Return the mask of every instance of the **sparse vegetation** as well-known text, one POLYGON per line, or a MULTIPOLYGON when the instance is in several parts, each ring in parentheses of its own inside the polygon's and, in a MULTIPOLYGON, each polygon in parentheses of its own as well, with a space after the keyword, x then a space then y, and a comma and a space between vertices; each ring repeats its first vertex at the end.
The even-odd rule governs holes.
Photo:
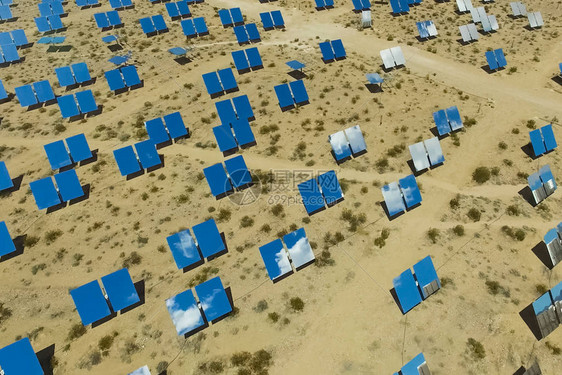
POLYGON ((483 345, 478 341, 473 338, 469 338, 467 342, 467 344, 469 352, 473 359, 477 360, 481 360, 485 358, 486 356, 485 350, 483 345))
POLYGON ((488 181, 491 177, 491 172, 489 168, 485 167, 479 167, 473 172, 472 176, 473 180, 479 184, 482 184, 488 181))

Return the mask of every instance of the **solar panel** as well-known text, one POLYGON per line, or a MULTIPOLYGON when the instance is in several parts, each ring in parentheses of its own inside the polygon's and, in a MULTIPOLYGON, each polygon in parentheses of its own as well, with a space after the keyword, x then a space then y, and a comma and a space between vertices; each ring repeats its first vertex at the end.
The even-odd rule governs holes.
POLYGON ((55 30, 59 30, 64 28, 61 19, 59 15, 51 15, 46 17, 50 26, 50 29, 55 30))
POLYGON ((37 97, 38 101, 42 103, 55 99, 55 96, 50 85, 49 81, 45 80, 44 81, 34 82, 32 85, 37 97))
POLYGON ((361 0, 352 0, 352 1, 354 8, 355 11, 361 11, 363 9, 362 5, 361 0))
POLYGON ((231 26, 233 23, 232 18, 228 9, 222 9, 218 11, 218 13, 221 23, 224 27, 231 26))
POLYGON ((389 69, 395 66, 396 65, 390 49, 385 49, 387 50, 381 50, 380 53, 381 58, 385 67, 385 69, 389 69))
POLYGON ((341 39, 339 39, 331 41, 331 45, 333 49, 335 58, 340 59, 346 57, 346 52, 342 43, 341 39))
POLYGON ((359 125, 356 125, 345 130, 345 133, 349 141, 350 146, 353 154, 356 156, 366 151, 366 145, 363 134, 359 125))
POLYGON ((219 93, 223 92, 223 89, 218 76, 217 72, 211 72, 202 75, 206 88, 208 92, 211 96, 216 94, 219 93))
POLYGON ((499 67, 497 62, 496 57, 493 51, 486 51, 485 54, 486 59, 488 63, 490 70, 495 70, 499 67))
POLYGON ((181 23, 182 30, 184 34, 185 35, 189 37, 197 36, 196 35, 197 33, 195 29, 194 22, 193 20, 189 19, 187 20, 182 20, 181 23))
POLYGON ((538 157, 546 152, 546 148, 543 141, 540 129, 536 129, 534 130, 533 130, 529 133, 532 147, 535 155, 536 156, 538 157))
POLYGON ((0 367, 6 375, 16 374, 35 375, 43 375, 44 373, 39 361, 30 342, 29 338, 25 337, 1 349, 0 350, 0 367))
POLYGON ((254 113, 252 107, 250 103, 247 95, 240 96, 234 97, 232 99, 236 113, 237 117, 244 120, 249 120, 254 118, 254 113))
POLYGON ((320 191, 320 188, 315 178, 310 180, 306 181, 299 184, 298 187, 303 203, 308 214, 310 215, 324 208, 325 208, 325 201, 320 191))
POLYGON ((5 221, 1 221, 0 224, 0 257, 11 253, 17 250, 11 236, 9 232, 6 224, 5 221))
POLYGON ((322 55, 323 60, 326 61, 331 61, 335 59, 335 57, 330 41, 325 41, 327 42, 323 42, 319 43, 319 45, 322 55))
POLYGON ((189 230, 187 229, 167 237, 167 242, 172 254, 178 269, 183 269, 203 260, 193 238, 189 230))
POLYGON ((208 33, 208 29, 204 19, 204 17, 197 17, 193 19, 193 21, 197 34, 202 35, 208 33))
POLYGON ((227 249, 226 247, 214 219, 210 219, 197 225, 192 228, 198 247, 205 259, 222 252, 227 249))
POLYGON ((242 71, 247 70, 251 67, 246 57, 246 55, 245 51, 235 51, 231 53, 234 61, 235 66, 238 71, 242 71))
POLYGON ((397 46, 398 47, 394 47, 390 48, 390 51, 395 62, 396 66, 405 65, 405 60, 401 47, 397 46))
POLYGON ((4 6, 0 6, 0 19, 3 20, 11 20, 13 17, 10 7, 6 5, 2 5, 4 6))
POLYGON ((550 294, 548 291, 532 303, 533 309, 537 318, 542 337, 545 337, 558 327, 559 323, 556 317, 555 308, 550 294))
POLYGON ((67 66, 68 67, 64 67, 56 68, 55 70, 60 86, 62 87, 74 85, 76 82, 72 73, 72 72, 71 68, 67 66))
POLYGON ((255 138, 248 120, 240 119, 241 120, 236 120, 231 123, 231 125, 235 134, 236 140, 238 144, 242 147, 250 145, 255 143, 255 138))
POLYGON ((404 314, 411 310, 415 306, 422 302, 422 300, 415 281, 410 269, 408 269, 400 274, 397 278, 393 279, 393 285, 400 304, 401 309, 404 314))
POLYGON ((290 256, 292 262, 296 269, 297 269, 309 263, 315 259, 315 257, 305 232, 305 228, 301 228, 283 236, 283 241, 287 247, 288 252, 290 256))
POLYGON ((416 24, 420 37, 420 38, 424 39, 429 37, 430 35, 427 29, 427 25, 425 21, 423 22, 417 22, 416 24))
POLYGON ((427 256, 413 266, 415 277, 418 283, 423 299, 426 299, 438 289, 441 287, 440 281, 438 277, 434 266, 431 257, 427 256))
POLYGON ((208 321, 214 321, 226 315, 232 311, 232 307, 225 290, 220 277, 215 277, 194 287, 205 316, 208 321))
POLYGON ((184 335, 201 327, 205 324, 199 308, 191 290, 187 290, 166 300, 166 306, 176 329, 178 335, 184 335))
POLYGON ((84 196, 84 192, 77 175, 76 171, 73 169, 67 171, 56 174, 54 176, 59 192, 63 202, 67 202, 84 196))
POLYGON ((156 29, 158 32, 168 30, 168 28, 162 15, 154 15, 156 16, 152 16, 152 20, 156 29))
POLYGON ((230 159, 224 161, 226 170, 234 187, 239 188, 243 187, 249 184, 252 180, 251 175, 248 169, 244 160, 243 156, 240 155, 230 159))
POLYGON ((229 124, 236 120, 237 118, 236 112, 230 99, 226 100, 215 102, 215 107, 216 107, 219 118, 222 124, 229 124))
POLYGON ((17 97, 22 107, 25 107, 37 104, 38 102, 32 87, 31 85, 26 85, 18 87, 17 86, 14 90, 17 97))
POLYGON ((141 84, 141 81, 137 71, 137 69, 135 65, 131 65, 120 68, 120 70, 123 76, 125 82, 128 87, 132 87, 141 84))
POLYGON ((306 104, 309 100, 309 98, 303 81, 301 80, 296 80, 298 81, 293 81, 289 83, 290 89, 291 89, 294 100, 297 105, 302 105, 306 104))
POLYGON ((409 150, 412 158, 413 163, 415 168, 418 172, 429 168, 430 164, 427 155, 423 142, 419 142, 409 146, 409 150))
POLYGON ((234 32, 236 37, 239 44, 246 43, 249 41, 249 37, 247 32, 246 31, 246 27, 243 25, 239 26, 235 26, 233 29, 234 32))
POLYGON ((116 10, 112 10, 114 11, 109 11, 106 13, 110 26, 117 26, 122 25, 122 22, 118 13, 116 10))
POLYGON ((12 188, 14 185, 12 180, 9 174, 8 170, 4 161, 0 161, 0 191, 1 191, 12 188))
POLYGON ((220 151, 224 153, 224 152, 228 152, 237 148, 238 146, 230 127, 227 123, 226 125, 221 125, 217 126, 212 129, 220 151))
POLYGON ((28 40, 23 29, 12 30, 11 35, 16 45, 16 46, 20 47, 29 44, 28 40))
POLYGON ((233 72, 231 68, 227 68, 218 71, 218 75, 222 86, 225 92, 226 91, 230 91, 237 88, 238 86, 235 79, 233 72))
POLYGON ((545 165, 539 169, 539 175, 542 182, 547 195, 547 196, 553 194, 557 187, 549 165, 545 165))
POLYGON ((318 183, 320 187, 323 196, 329 208, 343 198, 343 193, 341 189, 340 185, 335 172, 333 170, 322 174, 318 176, 318 183))
POLYGON ((218 163, 206 168, 202 170, 206 178, 210 188, 213 196, 217 197, 222 195, 228 192, 232 191, 233 188, 230 182, 222 164, 218 163))
POLYGON ((546 125, 541 128, 542 136, 543 137, 547 152, 552 150, 556 148, 557 147, 557 143, 552 129, 552 124, 547 124, 549 125, 546 125))
POLYGON ((88 113, 96 111, 98 107, 95 101, 92 90, 85 90, 87 91, 78 92, 75 94, 78 105, 82 113, 88 113))
POLYGON ((2 80, 0 80, 0 101, 4 100, 9 98, 9 97, 4 87, 2 80))
POLYGON ((371 84, 382 84, 384 81, 380 76, 378 73, 367 73, 366 76, 367 81, 371 84))
POLYGON ((45 151, 52 169, 57 170, 61 168, 72 164, 72 162, 68 151, 63 141, 59 140, 45 145, 44 146, 45 151))
POLYGON ((496 16, 495 15, 491 15, 487 17, 490 23, 490 26, 492 30, 498 30, 499 28, 499 27, 496 16))
POLYGON ((413 174, 399 180, 399 184, 407 207, 409 209, 421 203, 422 199, 416 180, 413 174))
POLYGON ((132 306, 141 301, 136 290, 134 284, 127 268, 122 269, 117 271, 103 277, 101 279, 103 286, 107 295, 113 311, 117 312, 132 306))
POLYGON ((94 13, 94 18, 99 29, 100 28, 106 28, 110 26, 109 20, 106 13, 96 13, 95 15, 94 13))
POLYGON ((274 27, 274 22, 273 20, 270 12, 263 12, 265 13, 260 13, 259 15, 263 25, 264 29, 268 30, 269 29, 273 29, 274 27))
POLYGON ((494 52, 494 54, 498 63, 498 65, 501 69, 501 67, 505 67, 507 64, 504 54, 503 49, 499 48, 501 49, 496 49, 494 52))
POLYGON ((140 171, 141 167, 134 150, 132 146, 127 146, 113 151, 114 156, 121 174, 123 176, 127 176, 140 171))
POLYGON ((397 182, 393 182, 387 185, 386 185, 381 188, 382 194, 390 217, 394 216, 405 211, 406 209, 399 186, 397 182))
POLYGON ((170 137, 167 131, 162 118, 156 118, 145 122, 145 127, 147 131, 150 140, 156 145, 158 145, 170 141, 170 137))
POLYGON ((291 60, 293 61, 286 62, 286 66, 287 64, 291 69, 296 70, 300 70, 306 67, 306 65, 296 60, 291 60))
POLYGON ((427 152, 431 165, 435 166, 443 163, 445 159, 443 153, 438 137, 434 137, 427 140, 423 142, 427 152))
POLYGON ((140 162, 143 168, 146 169, 157 166, 161 164, 161 160, 154 143, 152 140, 148 140, 139 142, 134 145, 140 162))
POLYGON ((272 16, 275 27, 284 27, 285 23, 282 14, 280 10, 276 10, 271 12, 271 16, 272 16))
POLYGON ((351 150, 347 139, 343 130, 329 136, 329 141, 331 145, 335 157, 337 161, 340 161, 351 157, 351 150))
POLYGON ((260 41, 261 39, 259 32, 255 23, 252 23, 245 25, 246 31, 248 35, 250 41, 255 42, 260 41))
POLYGON ((98 321, 110 315, 111 313, 103 293, 97 280, 95 280, 70 291, 71 296, 73 299, 82 322, 84 326, 85 326, 98 321))
POLYGON ((1 32, 0 35, 0 45, 2 45, 14 43, 14 42, 10 33, 8 32, 1 32))
POLYGON ((1 46, 3 56, 6 62, 15 62, 20 60, 20 57, 18 53, 17 48, 15 44, 9 44, 1 46))
POLYGON ((260 247, 259 250, 269 276, 272 281, 293 271, 287 254, 280 239, 277 239, 269 243, 260 247))
POLYGON ((152 17, 145 17, 138 20, 141 26, 142 30, 145 34, 150 34, 156 32, 156 28, 151 18, 152 17))
POLYGON ((447 119, 447 115, 445 110, 440 110, 438 111, 433 113, 433 118, 440 136, 450 133, 451 129, 447 119))
POLYGON ((70 137, 66 139, 66 141, 71 157, 74 162, 79 162, 90 159, 93 156, 84 134, 79 134, 70 137))
POLYGON ((77 105, 74 95, 70 94, 70 95, 61 96, 57 98, 57 102, 63 118, 68 118, 80 115, 80 111, 77 105))
POLYGON ((445 110, 450 127, 452 131, 455 131, 462 128, 463 124, 457 107, 455 106, 451 106, 453 107, 450 107, 445 110))
POLYGON ((274 90, 278 99, 280 107, 282 109, 294 106, 294 102, 292 96, 291 91, 289 88, 288 84, 282 84, 274 87, 274 90))
POLYGON ((151 375, 150 370, 149 372, 148 366, 144 366, 134 371, 133 372, 128 374, 129 375, 151 375))
POLYGON ((430 374, 426 364, 426 361, 422 353, 420 353, 406 364, 402 367, 401 371, 402 375, 421 375, 430 374), (425 367, 425 371, 424 368, 422 368, 425 367))
POLYGON ((257 47, 254 47, 246 49, 246 55, 252 69, 259 68, 263 67, 263 62, 261 58, 261 56, 257 47))
POLYGON ((176 5, 179 11, 179 14, 182 16, 190 16, 191 14, 191 12, 188 6, 188 5, 187 1, 183 0, 185 1, 180 1, 176 2, 176 5))

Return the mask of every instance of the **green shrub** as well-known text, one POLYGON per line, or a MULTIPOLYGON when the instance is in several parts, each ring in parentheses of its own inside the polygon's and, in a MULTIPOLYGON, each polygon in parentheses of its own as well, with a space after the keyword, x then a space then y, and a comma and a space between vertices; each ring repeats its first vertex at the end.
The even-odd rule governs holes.
POLYGON ((490 169, 486 167, 479 167, 477 168, 476 168, 472 175, 473 180, 479 184, 483 184, 484 183, 490 179, 491 175, 490 169))
POLYGON ((431 241, 434 245, 436 243, 440 235, 440 233, 439 229, 435 228, 430 228, 427 232, 427 236, 431 241))
POLYGON ((453 233, 459 237, 464 235, 465 234, 465 230, 463 225, 455 225, 457 226, 453 227, 453 233))
POLYGON ((480 220, 481 218, 481 213, 478 209, 473 207, 467 212, 467 216, 474 222, 476 222, 480 220))
POLYGON ((297 297, 294 297, 290 299, 290 307, 294 310, 292 311, 298 312, 302 311, 304 308, 305 303, 303 302, 301 298, 297 297))
POLYGON ((472 338, 468 338, 467 345, 470 353, 473 358, 477 360, 480 360, 486 357, 485 349, 484 348, 482 344, 476 340, 472 338))

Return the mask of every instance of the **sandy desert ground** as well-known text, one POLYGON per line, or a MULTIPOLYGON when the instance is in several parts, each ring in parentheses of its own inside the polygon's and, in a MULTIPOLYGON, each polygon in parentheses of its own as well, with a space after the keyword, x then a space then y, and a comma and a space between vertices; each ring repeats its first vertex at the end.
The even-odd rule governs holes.
MULTIPOLYGON (((562 367, 562 327, 539 342, 519 314, 544 291, 562 281, 562 265, 549 270, 532 251, 548 230, 560 222, 560 191, 535 208, 520 196, 528 175, 549 163, 556 179, 562 175, 559 152, 555 151, 533 161, 524 151, 530 128, 552 123, 556 137, 562 140, 562 84, 554 79, 562 58, 562 3, 551 1, 525 2, 528 9, 542 12, 546 25, 540 30, 526 30, 527 19, 512 19, 508 2, 498 1, 485 6, 498 17, 501 29, 469 45, 459 44, 458 26, 469 22, 470 15, 458 15, 455 3, 426 0, 407 15, 393 17, 387 2, 373 2, 373 29, 358 30, 360 15, 353 13, 351 1, 336 0, 335 9, 316 12, 313 1, 285 0, 262 4, 255 0, 209 0, 190 7, 194 16, 205 16, 211 35, 186 41, 178 21, 170 21, 163 5, 137 0, 134 9, 119 11, 125 27, 105 33, 96 28, 92 14, 111 9, 105 0, 99 8, 79 10, 73 2, 66 4, 67 41, 62 51, 36 44, 24 50, 25 62, 0 69, 0 77, 9 92, 23 84, 48 78, 58 96, 67 92, 56 83, 54 68, 85 60, 97 82, 90 86, 103 113, 76 122, 62 120, 57 104, 28 111, 15 98, 0 105, 0 160, 5 161, 13 177, 23 175, 21 189, 1 196, 1 216, 14 236, 25 236, 24 253, 0 263, 0 348, 27 335, 36 351, 54 350, 52 374, 126 374, 146 364, 152 373, 183 374, 391 374, 422 351, 433 374, 509 374, 538 360, 545 375, 559 374, 562 367), (241 206, 228 199, 214 200, 202 175, 202 168, 225 160, 215 143, 211 127, 219 125, 214 102, 247 93, 257 118, 251 123, 258 145, 241 151, 251 172, 262 180, 264 189, 256 202, 241 206), (410 174, 408 145, 432 137, 433 112, 456 104, 467 125, 462 131, 441 141, 446 163, 417 177, 423 196, 423 204, 390 222, 381 206, 381 186, 410 174), (90 184, 89 199, 48 214, 37 210, 28 183, 53 174, 42 145, 84 132, 92 149, 98 149, 98 161, 76 168, 82 184, 90 184), (82 330, 69 290, 114 271, 127 265, 134 281, 145 281, 145 304, 96 327, 82 330), (163 301, 215 275, 232 291, 235 314, 186 339, 177 335, 163 301), (241 49, 231 29, 220 26, 217 9, 239 6, 248 22, 257 22, 263 40, 256 44, 264 61, 264 69, 236 76, 240 90, 217 99, 209 98, 200 75, 233 65, 230 52, 241 49), (146 138, 143 121, 179 110, 192 136, 160 150, 166 166, 128 181, 119 172, 111 151, 146 138), (225 235, 228 253, 186 273, 177 269, 166 243, 166 236, 212 217, 225 235), (291 176, 287 190, 279 191, 284 181, 267 181, 268 171, 323 171, 335 169, 346 193, 344 201, 309 218, 302 204, 291 203, 299 194, 291 176), (318 261, 275 284, 270 281, 257 248, 303 225, 318 261), (404 316, 390 293, 393 278, 427 255, 431 255, 444 287, 404 316), (293 80, 284 62, 294 59, 304 61, 310 105, 282 113, 272 87, 293 80), (130 51, 145 87, 117 95, 110 91, 102 72, 113 69, 107 58, 130 51), (338 166, 331 155, 327 136, 359 123, 367 141, 368 153, 338 166), (318 42, 341 37, 349 58, 328 64, 322 63, 318 42), (141 31, 138 17, 162 13, 171 31, 148 39, 141 31), (383 73, 379 50, 401 45, 407 61, 404 68, 383 73), (508 68, 492 74, 483 70, 487 48, 505 48, 508 68), (262 31, 259 12, 282 9, 286 30, 262 31), (434 19, 440 35, 424 43, 416 39, 415 21, 434 19), (189 64, 178 64, 166 50, 175 46, 194 47, 189 64), (383 92, 369 92, 364 73, 380 72, 386 80, 383 92), (123 50, 114 52, 101 42, 102 35, 119 34, 123 50), (484 166, 493 171, 490 180, 480 185, 471 179, 474 169, 484 166), (505 226, 525 232, 522 241, 506 235, 505 226), (296 296, 304 301, 304 310, 294 311, 288 302, 296 296), (254 355, 244 366, 233 364, 243 351, 254 355), (482 344, 485 353, 470 350, 469 337, 482 344), (102 353, 99 343, 103 338, 113 344, 102 353), (353 210, 352 221, 341 218, 345 210, 353 210), (383 232, 388 235, 382 247, 378 245, 383 232)), ((13 9, 17 22, 0 24, 0 31, 23 28, 33 43, 40 37, 32 20, 39 14, 34 2, 21 0, 13 9)))

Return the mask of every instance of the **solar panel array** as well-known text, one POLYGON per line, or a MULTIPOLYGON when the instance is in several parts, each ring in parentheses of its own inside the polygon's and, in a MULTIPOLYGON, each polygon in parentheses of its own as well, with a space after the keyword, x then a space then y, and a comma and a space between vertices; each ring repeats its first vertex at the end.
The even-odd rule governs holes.
POLYGON ((239 74, 263 68, 263 62, 261 56, 257 47, 252 47, 244 50, 234 51, 231 54, 236 68, 239 74))
POLYGON ((253 43, 261 41, 261 38, 259 32, 255 23, 249 23, 249 24, 237 26, 234 27, 233 30, 239 44, 243 44, 251 42, 253 43))
POLYGON ((562 282, 561 282, 548 291, 532 303, 533 308, 539 327, 542 338, 546 337, 558 327, 562 321, 562 282))
POLYGON ((259 14, 264 28, 266 30, 277 28, 285 28, 285 22, 283 18, 282 14, 280 10, 276 10, 269 12, 264 12, 259 14))
POLYGON ((92 91, 87 89, 86 91, 78 92, 71 94, 57 97, 57 101, 63 118, 70 118, 81 115, 85 114, 89 114, 95 112, 99 109, 97 105, 92 91))
POLYGON ((25 337, 1 349, 0 350, 0 369, 7 375, 16 374, 35 375, 44 375, 44 372, 31 344, 29 338, 25 337))
POLYGON ((48 102, 55 99, 55 95, 48 80, 44 80, 42 81, 36 82, 18 87, 15 88, 15 93, 22 107, 26 107, 34 105, 41 104, 48 102))
POLYGON ((218 13, 221 23, 225 28, 231 26, 240 25, 244 23, 244 19, 239 7, 228 9, 222 9, 218 11, 218 13))
POLYGON ((20 61, 20 57, 15 44, 6 44, 0 46, 0 64, 8 63, 12 63, 20 61))
POLYGON ((323 61, 326 62, 343 59, 346 58, 346 52, 341 39, 337 39, 337 40, 321 42, 319 45, 322 55, 323 61))
POLYGON ((232 311, 232 305, 220 278, 216 277, 197 285, 194 289, 199 301, 197 301, 191 288, 166 300, 166 306, 178 335, 183 336, 206 327, 209 322, 217 323, 218 320, 227 315, 232 311))
POLYGON ((298 189, 301 196, 302 202, 306 210, 308 215, 312 215, 328 207, 330 207, 342 201, 344 197, 344 195, 336 175, 335 171, 331 170, 320 175, 314 178, 298 184, 298 189))
POLYGON ((75 170, 73 169, 56 174, 51 177, 46 177, 42 179, 31 182, 29 185, 39 210, 47 209, 84 197, 85 193, 75 170))
POLYGON ((104 74, 109 86, 111 91, 118 91, 130 88, 136 87, 142 84, 135 65, 129 65, 116 69, 104 72, 104 74))
POLYGON ((113 9, 113 11, 98 13, 94 14, 94 18, 98 27, 99 28, 106 29, 112 27, 119 26, 123 24, 117 11, 113 9))
POLYGON ((359 12, 363 11, 364 10, 370 10, 371 6, 371 4, 370 0, 352 0, 354 11, 359 12))
POLYGON ((470 9, 471 14, 474 23, 481 23, 484 32, 489 32, 494 31, 500 29, 496 17, 493 15, 487 15, 484 7, 479 7, 470 9))
POLYGON ((275 86, 274 90, 278 99, 279 105, 282 110, 290 109, 296 106, 300 106, 305 105, 309 103, 309 99, 307 91, 303 81, 298 79, 297 81, 293 81, 287 84, 283 84, 275 86))
POLYGON ((188 38, 191 38, 206 35, 209 33, 204 17, 196 17, 192 19, 181 20, 181 25, 183 32, 188 38))
POLYGON ((459 26, 459 28, 463 41, 466 42, 474 41, 479 39, 479 34, 477 30, 476 26, 473 22, 468 24, 459 26))
POLYGON ((334 7, 334 0, 315 0, 316 9, 319 10, 329 9, 334 7))
POLYGON ((29 44, 27 37, 23 29, 19 29, 6 32, 0 32, 0 45, 4 45, 13 44, 17 47, 21 47, 25 46, 29 44))
POLYGON ((59 15, 51 15, 49 16, 44 16, 36 18, 35 17, 35 21, 38 31, 42 33, 47 32, 54 31, 58 31, 64 29, 64 26, 61 19, 59 15))
POLYGON ((99 4, 98 0, 75 0, 76 5, 81 8, 91 7, 95 5, 99 4))
POLYGON ((188 4, 186 0, 182 0, 182 1, 173 2, 169 2, 165 4, 168 15, 173 19, 187 17, 191 16, 191 12, 189 8, 188 4))
POLYGON ((366 144, 361 130, 359 125, 357 125, 328 136, 329 141, 335 158, 338 163, 342 162, 351 158, 351 156, 358 157, 366 152, 366 144))
POLYGON ((486 59, 491 70, 496 70, 502 68, 504 68, 507 64, 507 62, 504 55, 503 49, 500 49, 502 48, 491 51, 489 51, 485 52, 486 59))
POLYGON ((64 43, 65 39, 66 41, 66 36, 48 37, 46 36, 41 38, 36 42, 39 44, 59 44, 64 43))
POLYGON ((419 205, 423 201, 414 175, 410 175, 401 179, 397 182, 393 182, 382 187, 381 189, 388 213, 389 217, 393 217, 419 205))
POLYGON ((233 72, 231 68, 227 68, 207 73, 202 75, 208 94, 212 97, 222 95, 227 92, 235 91, 238 89, 238 85, 234 76, 233 72))
POLYGON ((539 129, 535 129, 529 132, 530 139, 532 148, 534 153, 536 157, 540 156, 555 149, 557 147, 557 143, 553 131, 552 126, 553 125, 549 124, 544 126, 539 129))
POLYGON ((418 172, 443 164, 445 159, 444 158, 442 149, 438 138, 434 137, 427 140, 410 145, 409 148, 413 163, 416 170, 418 172))
POLYGON ((541 167, 539 171, 530 175, 527 179, 530 187, 535 204, 537 204, 541 202, 549 196, 552 195, 557 188, 557 186, 553 176, 549 165, 544 165, 546 166, 541 167))
POLYGON ((538 28, 543 27, 544 23, 541 12, 527 12, 527 15, 529 22, 531 28, 538 28))
POLYGON ((548 231, 544 236, 544 242, 546 246, 553 266, 557 265, 562 259, 562 223, 559 223, 556 227, 548 231))
POLYGON ((395 14, 408 13, 410 9, 409 4, 410 6, 410 1, 408 0, 390 0, 390 4, 392 9, 392 12, 395 14))
POLYGON ((417 22, 416 24, 420 37, 420 38, 425 39, 437 36, 438 34, 436 27, 433 21, 429 20, 430 21, 425 21, 417 22))
POLYGON ((406 62, 401 48, 399 46, 393 47, 389 49, 381 50, 380 55, 384 65, 385 69, 388 69, 400 66, 404 66, 406 62))
POLYGON ((70 294, 75 304, 78 313, 84 326, 90 325, 110 316, 112 312, 116 312, 128 309, 141 302, 127 267, 100 278, 105 291, 105 295, 101 288, 99 282, 95 280, 70 291, 70 294))
POLYGON ((132 146, 127 146, 113 151, 114 157, 118 165, 119 170, 122 176, 129 176, 140 172, 145 169, 153 168, 161 165, 162 163, 154 142, 151 139, 143 141, 137 143, 132 146))
POLYGON ((413 266, 414 273, 409 269, 400 274, 397 278, 393 279, 393 285, 403 314, 405 314, 431 295, 441 288, 441 284, 434 267, 431 257, 427 256, 413 266))
POLYGON ((210 219, 192 227, 193 237, 189 229, 186 229, 167 237, 167 242, 175 262, 178 269, 183 269, 202 264, 204 259, 210 260, 215 257, 226 251, 226 246, 214 219, 210 219))
POLYGON ((92 79, 86 63, 82 62, 83 63, 76 63, 69 66, 55 68, 55 73, 58 79, 59 83, 61 87, 71 86, 84 83, 90 82, 92 79))
POLYGON ((281 237, 284 240, 278 239, 260 247, 259 250, 269 276, 272 281, 276 281, 280 278, 300 269, 314 261, 315 257, 303 227, 281 237))
POLYGON ((113 9, 118 10, 128 8, 133 6, 132 0, 109 0, 110 5, 113 9))
POLYGON ((457 106, 453 106, 444 110, 440 110, 433 113, 433 118, 436 125, 439 136, 442 136, 458 130, 463 127, 463 123, 457 106))
POLYGON ((87 142, 86 136, 82 133, 71 137, 44 145, 44 149, 47 155, 50 165, 53 170, 57 170, 71 165, 91 159, 93 155, 87 142))
POLYGON ((185 125, 182 117, 179 112, 174 112, 167 115, 149 120, 145 122, 145 127, 150 140, 156 145, 162 144, 188 136, 188 130, 185 125))
POLYGON ((60 15, 58 16, 65 14, 65 12, 63 8, 63 5, 61 1, 50 1, 52 2, 47 2, 39 3, 38 6, 39 11, 41 16, 44 17, 52 15, 60 15))
POLYGON ((252 182, 252 176, 245 163, 243 156, 240 155, 224 161, 224 167, 222 163, 218 163, 204 169, 203 172, 211 191, 212 195, 217 198, 221 198, 235 190, 242 190, 250 186, 252 182))
POLYGON ((427 364, 422 352, 415 357, 403 366, 400 371, 393 375, 431 375, 430 371, 427 364))
POLYGON ((168 28, 162 15, 153 15, 155 16, 145 17, 138 20, 140 24, 143 32, 148 36, 168 31, 168 28))

